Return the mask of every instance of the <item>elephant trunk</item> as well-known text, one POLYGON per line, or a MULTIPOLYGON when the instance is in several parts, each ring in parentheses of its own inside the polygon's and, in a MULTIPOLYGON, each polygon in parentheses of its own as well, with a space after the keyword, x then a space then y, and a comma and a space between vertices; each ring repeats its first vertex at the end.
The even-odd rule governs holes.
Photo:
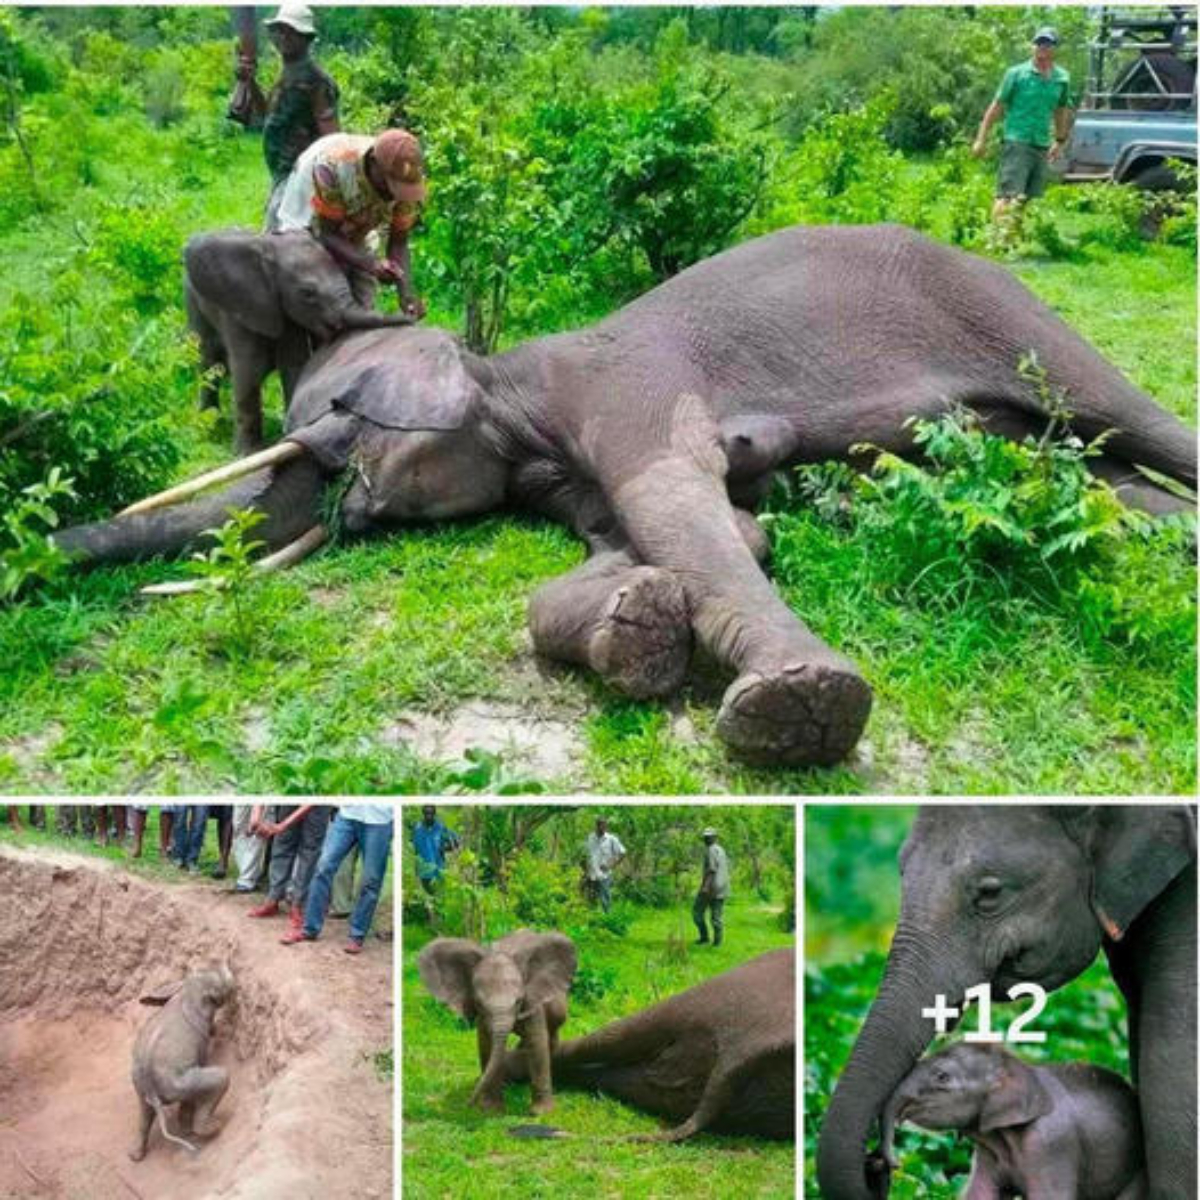
POLYGON ((312 528, 319 521, 319 502, 324 483, 319 467, 306 455, 282 465, 248 474, 223 491, 181 503, 62 530, 54 535, 54 543, 86 566, 136 561, 156 556, 179 556, 206 531, 226 523, 229 509, 257 509, 265 518, 250 534, 272 549, 289 544, 312 528))
POLYGON ((514 1014, 507 1013, 496 1016, 486 1015, 482 1019, 488 1022, 488 1029, 490 1037, 490 1051, 488 1061, 482 1075, 475 1088, 473 1098, 477 1099, 500 1094, 506 1079, 506 1054, 507 1042, 514 1029, 514 1014))
POLYGON ((873 1175, 868 1169, 867 1144, 876 1121, 881 1119, 891 1096, 934 1038, 933 1024, 920 1013, 933 1004, 935 995, 944 993, 948 1004, 959 1005, 965 985, 961 980, 971 972, 950 969, 958 959, 947 944, 922 932, 915 932, 902 921, 895 934, 882 984, 837 1085, 823 1123, 817 1155, 818 1178, 824 1200, 883 1200, 889 1189, 887 1169, 881 1162, 873 1175))

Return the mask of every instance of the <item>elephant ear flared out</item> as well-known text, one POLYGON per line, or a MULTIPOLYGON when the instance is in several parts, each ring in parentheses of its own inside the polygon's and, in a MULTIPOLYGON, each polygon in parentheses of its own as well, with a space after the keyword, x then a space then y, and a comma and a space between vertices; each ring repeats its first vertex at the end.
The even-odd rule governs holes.
POLYGON ((431 328, 398 328, 366 331, 345 336, 313 358, 294 392, 288 414, 289 431, 317 422, 334 409, 344 410, 387 429, 444 431, 461 428, 480 389, 466 369, 460 347, 448 332, 431 328))

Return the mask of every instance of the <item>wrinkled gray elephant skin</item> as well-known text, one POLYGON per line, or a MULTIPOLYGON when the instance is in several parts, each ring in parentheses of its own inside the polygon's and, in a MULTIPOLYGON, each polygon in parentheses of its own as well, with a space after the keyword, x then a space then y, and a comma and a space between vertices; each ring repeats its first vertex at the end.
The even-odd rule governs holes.
POLYGON ((895 1091, 883 1114, 881 1149, 891 1168, 898 1165, 891 1152, 893 1125, 904 1121, 927 1129, 964 1131, 976 1145, 971 1174, 964 1196, 974 1199, 1011 1195, 1033 1200, 1143 1200, 1147 1196, 1140 1117, 1136 1097, 1127 1082, 1114 1072, 1086 1063, 1031 1065, 996 1045, 972 1045, 963 1041, 921 1061, 895 1091))
MULTIPOLYGON (((594 1089, 675 1123, 653 1140, 677 1142, 702 1132, 791 1140, 795 1134, 795 953, 789 948, 772 951, 586 1036, 562 1043, 551 1057, 551 1068, 555 1086, 594 1089)), ((524 1078, 524 1065, 518 1057, 509 1055, 509 1077, 524 1078)))
POLYGON ((509 1036, 515 1033, 520 1038, 520 1054, 527 1063, 532 1087, 531 1112, 538 1116, 553 1110, 550 1059, 558 1042, 558 1033, 567 1016, 567 995, 577 967, 576 949, 570 939, 559 933, 542 934, 522 929, 485 946, 463 938, 435 938, 418 955, 418 972, 431 994, 476 1027, 481 1075, 470 1102, 486 1111, 504 1112, 505 1055, 509 1036))
POLYGON ((962 1009, 965 990, 988 982, 999 1000, 1017 983, 1032 982, 1051 992, 1085 971, 1102 947, 1127 1009, 1130 1063, 1144 1138, 1148 1195, 1155 1200, 1196 1200, 1196 953, 1196 814, 1186 806, 1145 804, 1119 806, 938 806, 921 809, 901 853, 901 910, 882 982, 825 1114, 816 1157, 822 1200, 878 1200, 889 1192, 887 1164, 866 1149, 876 1123, 935 1035, 934 1022, 921 1014, 941 995, 946 1005, 962 1009))
POLYGON ((235 979, 227 964, 219 964, 192 973, 184 979, 140 997, 141 1004, 163 1006, 140 1029, 134 1044, 131 1075, 140 1105, 140 1129, 129 1157, 137 1162, 144 1158, 156 1115, 164 1138, 195 1152, 197 1148, 188 1138, 213 1136, 219 1127, 212 1115, 230 1084, 227 1070, 206 1064, 215 1014, 234 995, 235 979), (165 1107, 179 1105, 180 1137, 170 1131, 165 1107))
POLYGON ((272 371, 278 370, 286 404, 294 392, 296 381, 315 348, 348 330, 411 325, 409 316, 377 314, 356 304, 346 276, 325 249, 307 231, 267 235, 234 229, 191 237, 185 249, 185 307, 190 328, 199 340, 202 367, 206 374, 201 394, 201 407, 216 407, 219 389, 211 370, 221 365, 229 370, 235 417, 235 449, 244 454, 262 445, 262 384, 272 371))
POLYGON ((360 333, 342 338, 308 364, 294 391, 285 435, 305 456, 251 476, 224 496, 60 534, 59 543, 95 562, 180 552, 231 503, 257 505, 268 517, 255 534, 276 548, 318 521, 320 481, 351 470, 341 509, 345 529, 365 532, 510 508, 542 513, 568 525, 589 543, 591 559, 533 596, 530 618, 535 648, 548 657, 592 667, 613 687, 633 697, 664 696, 680 686, 694 639, 733 676, 719 712, 717 731, 733 751, 753 763, 835 764, 855 746, 870 712, 871 690, 854 665, 815 636, 781 600, 761 568, 767 544, 751 513, 778 469, 794 463, 847 457, 863 441, 896 451, 912 450, 908 419, 942 414, 951 403, 969 406, 995 431, 1018 437, 1045 428, 1039 397, 1017 372, 1021 356, 1035 351, 1052 387, 1069 394, 1075 431, 1085 439, 1113 431, 1095 467, 1131 502, 1160 509, 1180 502, 1136 473, 1135 462, 1191 485, 1196 482, 1194 434, 1134 387, 1002 268, 898 227, 796 227, 748 242, 686 270, 590 329, 545 337, 484 360, 469 354, 447 333, 427 328, 360 333))

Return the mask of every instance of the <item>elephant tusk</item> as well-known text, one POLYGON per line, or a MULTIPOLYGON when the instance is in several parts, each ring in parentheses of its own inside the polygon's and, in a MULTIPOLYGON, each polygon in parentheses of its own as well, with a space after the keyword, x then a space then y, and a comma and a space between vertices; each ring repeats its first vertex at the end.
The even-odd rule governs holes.
POLYGON ((138 501, 122 510, 118 515, 125 516, 141 513, 168 506, 190 497, 215 485, 237 479, 264 467, 285 462, 305 454, 304 448, 295 442, 285 441, 272 447, 201 475, 187 482, 138 501))
MULTIPOLYGON (((263 575, 290 567, 314 552, 328 540, 329 535, 328 528, 323 524, 317 524, 291 543, 254 563, 255 574, 263 575)), ((224 581, 221 576, 208 579, 169 581, 140 588, 142 595, 172 596, 219 589, 224 581)))

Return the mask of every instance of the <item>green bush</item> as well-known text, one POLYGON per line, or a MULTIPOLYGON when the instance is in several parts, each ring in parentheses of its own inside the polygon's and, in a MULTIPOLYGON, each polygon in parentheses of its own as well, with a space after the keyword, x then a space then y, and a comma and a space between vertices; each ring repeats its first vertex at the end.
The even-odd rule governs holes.
POLYGON ((63 478, 59 468, 52 468, 44 481, 21 488, 16 504, 4 511, 0 519, 0 601, 12 600, 28 583, 51 580, 64 570, 68 561, 67 555, 52 542, 47 534, 60 524, 55 502, 74 495, 72 481, 63 478))
POLYGON ((584 921, 586 914, 579 888, 579 875, 577 869, 545 858, 532 851, 522 851, 511 857, 507 872, 507 892, 511 911, 519 923, 541 930, 560 929, 584 921))

